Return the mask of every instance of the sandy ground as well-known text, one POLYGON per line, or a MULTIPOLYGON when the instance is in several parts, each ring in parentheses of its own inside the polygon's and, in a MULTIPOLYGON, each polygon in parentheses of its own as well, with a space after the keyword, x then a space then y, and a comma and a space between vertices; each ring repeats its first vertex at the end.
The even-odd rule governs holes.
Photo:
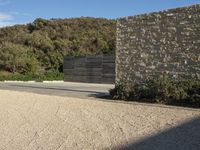
POLYGON ((152 106, 116 103, 74 98, 50 96, 46 95, 41 95, 30 93, 0 90, 0 150, 37 150, 54 150, 77 149, 129 149, 160 149, 188 149, 195 150, 200 148, 200 111, 152 106))

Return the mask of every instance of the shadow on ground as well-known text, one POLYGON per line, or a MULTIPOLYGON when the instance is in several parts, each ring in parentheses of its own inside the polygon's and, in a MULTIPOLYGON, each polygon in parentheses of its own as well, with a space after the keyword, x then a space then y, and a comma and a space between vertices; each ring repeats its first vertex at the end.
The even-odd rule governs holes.
POLYGON ((93 93, 88 95, 88 97, 92 97, 97 98, 104 100, 113 100, 108 91, 107 93, 105 92, 99 92, 97 93, 93 93))
POLYGON ((78 88, 74 87, 73 88, 69 86, 67 87, 60 87, 46 86, 28 85, 10 84, 6 84, 4 85, 0 85, 0 89, 9 90, 20 91, 24 91, 39 94, 52 95, 57 96, 61 96, 65 97, 65 96, 81 98, 93 98, 104 97, 109 95, 109 92, 103 91, 102 90, 97 88, 96 90, 91 88, 85 87, 78 88))
POLYGON ((143 139, 139 141, 130 143, 131 144, 124 145, 120 145, 113 148, 111 149, 126 150, 200 150, 200 117, 193 119, 178 126, 162 132, 157 134, 143 139))
POLYGON ((59 88, 55 87, 57 88, 51 87, 43 87, 31 86, 17 85, 10 85, 13 86, 27 88, 42 89, 53 90, 68 91, 73 92, 88 93, 94 93, 94 95, 100 95, 104 93, 102 92, 98 92, 87 90, 79 90, 64 88, 59 88))

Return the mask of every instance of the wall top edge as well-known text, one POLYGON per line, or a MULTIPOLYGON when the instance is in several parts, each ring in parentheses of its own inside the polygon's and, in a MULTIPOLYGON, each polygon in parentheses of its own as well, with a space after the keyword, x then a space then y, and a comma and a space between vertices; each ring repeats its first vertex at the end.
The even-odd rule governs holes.
POLYGON ((136 17, 145 17, 151 15, 161 14, 164 13, 168 13, 178 10, 185 10, 196 9, 200 9, 200 4, 196 4, 194 5, 186 6, 174 8, 164 10, 160 11, 158 11, 147 13, 140 14, 136 15, 130 16, 121 17, 117 18, 117 21, 121 21, 135 18, 136 17))

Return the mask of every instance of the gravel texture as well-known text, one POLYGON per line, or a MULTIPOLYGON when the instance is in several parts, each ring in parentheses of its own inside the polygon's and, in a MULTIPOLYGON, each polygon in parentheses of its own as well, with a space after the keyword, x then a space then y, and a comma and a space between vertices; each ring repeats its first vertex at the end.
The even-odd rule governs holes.
POLYGON ((37 150, 50 150, 83 149, 157 149, 161 150, 168 149, 190 149, 195 150, 200 148, 200 110, 189 110, 177 108, 165 108, 157 106, 148 106, 142 105, 117 103, 83 99, 66 97, 49 96, 23 92, 16 92, 4 90, 0 91, 0 150, 37 150))

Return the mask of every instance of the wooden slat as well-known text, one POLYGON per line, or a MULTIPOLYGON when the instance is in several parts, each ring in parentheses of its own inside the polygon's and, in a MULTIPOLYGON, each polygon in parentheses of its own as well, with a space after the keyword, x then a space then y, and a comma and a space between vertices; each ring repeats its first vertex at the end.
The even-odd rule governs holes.
POLYGON ((102 74, 102 77, 115 77, 115 74, 111 73, 111 74, 106 73, 108 74, 102 74))
POLYGON ((115 78, 111 77, 113 78, 102 78, 103 83, 111 84, 115 83, 115 78))
POLYGON ((75 69, 77 67, 81 67, 85 68, 85 66, 86 58, 84 57, 75 57, 75 69))
POLYGON ((74 75, 74 69, 63 69, 64 76, 65 75, 74 75))
POLYGON ((85 65, 86 68, 102 68, 102 63, 100 62, 86 62, 85 65))
POLYGON ((65 69, 73 69, 74 68, 74 64, 72 63, 64 63, 63 67, 63 71, 65 69))
POLYGON ((78 75, 89 76, 101 76, 102 74, 102 68, 75 68, 74 71, 74 75, 78 75))
POLYGON ((73 80, 79 82, 94 83, 101 83, 101 81, 102 77, 100 76, 75 76, 74 75, 73 80))
POLYGON ((99 56, 95 56, 79 57, 65 57, 64 60, 63 71, 65 76, 64 79, 65 81, 78 82, 98 83, 114 83, 115 81, 115 59, 114 55, 103 55, 105 56, 100 55, 99 56))
POLYGON ((102 62, 102 56, 87 56, 86 59, 87 62, 102 62))
POLYGON ((63 69, 70 69, 74 68, 74 57, 66 57, 64 58, 63 69))
POLYGON ((105 63, 115 63, 115 59, 114 55, 112 56, 103 56, 103 58, 102 62, 105 63))
POLYGON ((105 63, 101 66, 103 66, 102 71, 103 74, 107 74, 105 73, 111 74, 115 74, 115 64, 111 63, 105 63))

